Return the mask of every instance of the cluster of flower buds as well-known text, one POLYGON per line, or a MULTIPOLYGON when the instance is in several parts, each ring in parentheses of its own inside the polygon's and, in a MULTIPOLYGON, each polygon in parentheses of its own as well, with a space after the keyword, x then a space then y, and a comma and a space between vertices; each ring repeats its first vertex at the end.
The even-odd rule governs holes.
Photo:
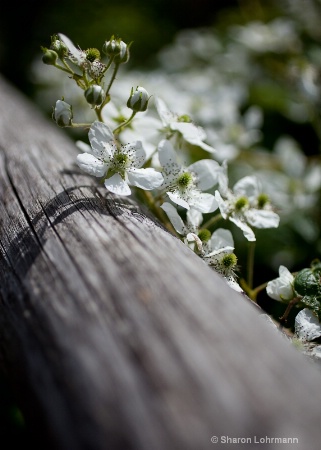
MULTIPOLYGON (((130 55, 129 51, 131 43, 127 44, 120 38, 113 36, 108 40, 105 41, 102 47, 102 54, 107 56, 108 60, 104 63, 101 59, 101 52, 96 48, 90 48, 83 50, 75 46, 69 38, 62 34, 51 36, 51 43, 50 48, 42 47, 43 55, 42 60, 45 64, 53 66, 69 74, 70 78, 74 79, 79 87, 83 89, 85 98, 88 103, 96 112, 100 121, 102 108, 110 101, 110 89, 120 65, 128 62, 130 55), (104 75, 113 63, 114 71, 108 83, 104 84, 104 75)), ((150 97, 148 93, 143 87, 137 86, 136 89, 132 88, 126 105, 133 111, 132 118, 136 113, 146 111, 150 97)), ((73 123, 73 115, 72 106, 67 103, 63 100, 57 100, 53 114, 53 118, 60 127, 68 127, 81 126, 73 123)), ((127 125, 131 119, 125 123, 127 125)))

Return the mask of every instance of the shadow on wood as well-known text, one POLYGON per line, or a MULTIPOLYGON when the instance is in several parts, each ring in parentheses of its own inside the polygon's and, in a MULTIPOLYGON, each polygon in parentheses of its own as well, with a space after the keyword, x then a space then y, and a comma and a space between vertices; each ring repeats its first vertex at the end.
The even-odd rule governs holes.
POLYGON ((106 449, 200 450, 210 448, 237 448, 226 438, 247 438, 247 448, 258 448, 260 437, 269 448, 318 449, 321 436, 319 421, 321 409, 321 374, 285 340, 266 325, 255 308, 239 294, 229 288, 225 282, 184 245, 141 211, 133 201, 120 199, 109 194, 91 178, 79 172, 74 163, 77 152, 73 143, 2 79, 0 85, 0 189, 1 205, 0 253, 1 281, 0 287, 1 351, 2 363, 20 397, 23 412, 42 448, 59 450, 106 449), (290 439, 294 444, 278 444, 275 438, 290 439), (211 442, 211 436, 218 436, 218 445, 211 442))

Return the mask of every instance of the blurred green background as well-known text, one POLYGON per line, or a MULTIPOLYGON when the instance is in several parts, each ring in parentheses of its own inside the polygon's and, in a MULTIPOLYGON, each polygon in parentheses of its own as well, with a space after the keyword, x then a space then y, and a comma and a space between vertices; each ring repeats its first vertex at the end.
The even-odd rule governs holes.
POLYGON ((92 0, 83 2, 75 0, 65 0, 61 2, 30 0, 32 1, 18 3, 14 1, 6 2, 5 11, 1 13, 0 22, 0 72, 25 92, 32 96, 32 86, 30 82, 28 71, 31 63, 38 53, 41 57, 40 45, 50 46, 50 36, 56 33, 64 33, 82 48, 92 47, 96 46, 100 48, 102 42, 114 35, 120 37, 126 42, 133 41, 132 56, 129 65, 148 66, 153 65, 155 53, 166 44, 172 41, 178 30, 185 28, 209 26, 213 24, 220 11, 230 6, 236 6, 238 2, 233 0, 123 0, 119 2, 107 0, 92 0))

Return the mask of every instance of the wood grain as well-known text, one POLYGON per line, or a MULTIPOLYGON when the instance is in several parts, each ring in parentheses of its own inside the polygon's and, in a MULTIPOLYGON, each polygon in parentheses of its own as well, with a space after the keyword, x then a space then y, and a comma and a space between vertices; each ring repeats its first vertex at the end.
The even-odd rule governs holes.
POLYGON ((245 448, 272 448, 319 449, 321 436, 320 418, 321 406, 321 373, 261 319, 260 314, 248 301, 227 286, 224 281, 178 240, 142 212, 134 202, 110 195, 92 178, 79 172, 74 163, 77 151, 64 132, 44 117, 5 81, 0 79, 0 271, 0 316, 1 362, 19 396, 26 419, 43 448, 64 450, 111 449, 168 450, 237 449, 238 445, 220 443, 221 436, 250 438, 245 448), (298 438, 298 444, 255 444, 255 437, 298 438), (211 444, 213 434, 219 438, 219 444, 211 444))

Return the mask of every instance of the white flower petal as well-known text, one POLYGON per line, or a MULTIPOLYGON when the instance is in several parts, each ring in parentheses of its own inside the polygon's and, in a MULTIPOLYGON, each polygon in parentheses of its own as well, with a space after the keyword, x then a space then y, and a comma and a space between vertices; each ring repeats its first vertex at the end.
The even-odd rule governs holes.
POLYGON ((252 229, 243 221, 238 217, 233 215, 229 217, 229 220, 235 224, 235 225, 241 229, 245 237, 248 241, 256 241, 256 238, 254 233, 252 229))
POLYGON ((176 153, 172 145, 169 141, 164 139, 160 142, 158 146, 158 150, 159 160, 162 166, 164 167, 168 165, 172 165, 173 164, 178 167, 176 163, 177 157, 176 153))
POLYGON ((228 170, 227 162, 228 161, 224 160, 221 166, 221 170, 218 175, 219 192, 226 198, 229 190, 228 187, 229 180, 228 179, 227 168, 228 170))
POLYGON ((164 101, 158 97, 156 97, 155 100, 155 105, 159 116, 161 120, 164 127, 168 126, 172 121, 176 120, 176 118, 174 114, 170 111, 164 101))
POLYGON ((215 191, 215 198, 216 200, 222 216, 226 220, 229 212, 229 207, 227 201, 224 200, 221 195, 219 191, 215 191))
POLYGON ((68 37, 61 33, 58 33, 59 38, 67 47, 70 52, 77 61, 79 63, 81 63, 83 58, 83 52, 73 44, 73 43, 68 37))
POLYGON ((261 191, 258 180, 255 176, 246 176, 238 181, 234 186, 233 189, 235 196, 244 196, 248 197, 249 201, 251 202, 255 200, 257 198, 261 191))
POLYGON ((219 228, 213 232, 210 241, 211 249, 213 250, 220 249, 225 247, 229 247, 233 252, 234 248, 234 242, 232 234, 230 230, 219 228))
POLYGON ((92 125, 90 129, 88 134, 90 142, 92 149, 92 154, 98 157, 104 158, 108 158, 113 153, 110 148, 113 146, 114 140, 114 136, 110 128, 105 124, 96 120, 92 125))
POLYGON ((190 207, 188 203, 184 200, 177 194, 177 193, 169 192, 170 191, 166 192, 168 196, 174 203, 179 205, 188 210, 190 209, 190 207))
POLYGON ((202 213, 194 208, 191 208, 191 209, 187 211, 186 218, 188 223, 192 228, 197 229, 199 228, 203 220, 203 216, 202 213))
POLYGON ((108 165, 103 161, 97 158, 93 155, 89 153, 84 153, 77 155, 76 161, 78 165, 81 169, 87 173, 96 177, 101 177, 105 175, 107 171, 108 167, 108 165))
POLYGON ((222 253, 226 253, 228 252, 230 253, 234 251, 234 247, 230 246, 226 246, 226 247, 219 248, 205 255, 206 258, 210 258, 214 256, 216 256, 222 253))
POLYGON ((231 277, 224 277, 224 278, 229 286, 235 290, 235 291, 240 292, 244 292, 243 290, 238 283, 234 278, 235 277, 229 276, 231 277))
POLYGON ((127 145, 131 147, 129 148, 135 148, 135 155, 132 161, 133 161, 134 167, 139 168, 141 168, 143 165, 146 159, 146 153, 144 149, 141 141, 137 141, 133 144, 129 144, 127 145))
POLYGON ((131 194, 131 191, 127 183, 122 178, 117 172, 116 174, 115 174, 111 177, 107 179, 106 179, 104 183, 106 188, 111 192, 121 196, 127 196, 131 194))
POLYGON ((191 194, 191 195, 188 201, 189 205, 202 213, 209 213, 214 211, 218 208, 218 204, 215 198, 212 194, 206 193, 198 193, 196 194, 191 194))
POLYGON ((157 188, 161 186, 163 182, 163 177, 161 173, 152 168, 136 169, 134 168, 127 171, 128 179, 130 184, 145 190, 151 190, 157 188))
POLYGON ((278 228, 280 219, 279 215, 272 211, 268 210, 249 209, 251 210, 246 211, 244 215, 248 223, 252 226, 259 228, 278 228))
POLYGON ((165 211, 170 221, 174 228, 179 234, 184 235, 185 233, 185 226, 183 221, 174 206, 168 202, 164 202, 160 207, 165 211))
POLYGON ((188 172, 193 172, 197 175, 198 179, 197 187, 203 191, 211 188, 218 182, 218 178, 219 174, 222 170, 220 165, 216 161, 209 159, 204 159, 196 162, 192 164, 188 167, 188 172))
POLYGON ((184 139, 191 144, 202 148, 204 150, 213 153, 216 151, 213 147, 203 142, 206 138, 206 134, 202 127, 197 126, 192 123, 180 122, 171 122, 170 127, 173 131, 177 131, 181 133, 184 139))
POLYGON ((281 265, 279 268, 279 277, 275 279, 268 282, 266 289, 267 294, 272 298, 279 301, 289 301, 294 298, 293 284, 294 278, 290 271, 286 267, 281 265))
POLYGON ((295 333, 298 337, 300 339, 304 341, 311 341, 320 337, 321 335, 321 325, 318 318, 312 313, 312 311, 307 308, 305 308, 298 313, 295 319, 295 333))

